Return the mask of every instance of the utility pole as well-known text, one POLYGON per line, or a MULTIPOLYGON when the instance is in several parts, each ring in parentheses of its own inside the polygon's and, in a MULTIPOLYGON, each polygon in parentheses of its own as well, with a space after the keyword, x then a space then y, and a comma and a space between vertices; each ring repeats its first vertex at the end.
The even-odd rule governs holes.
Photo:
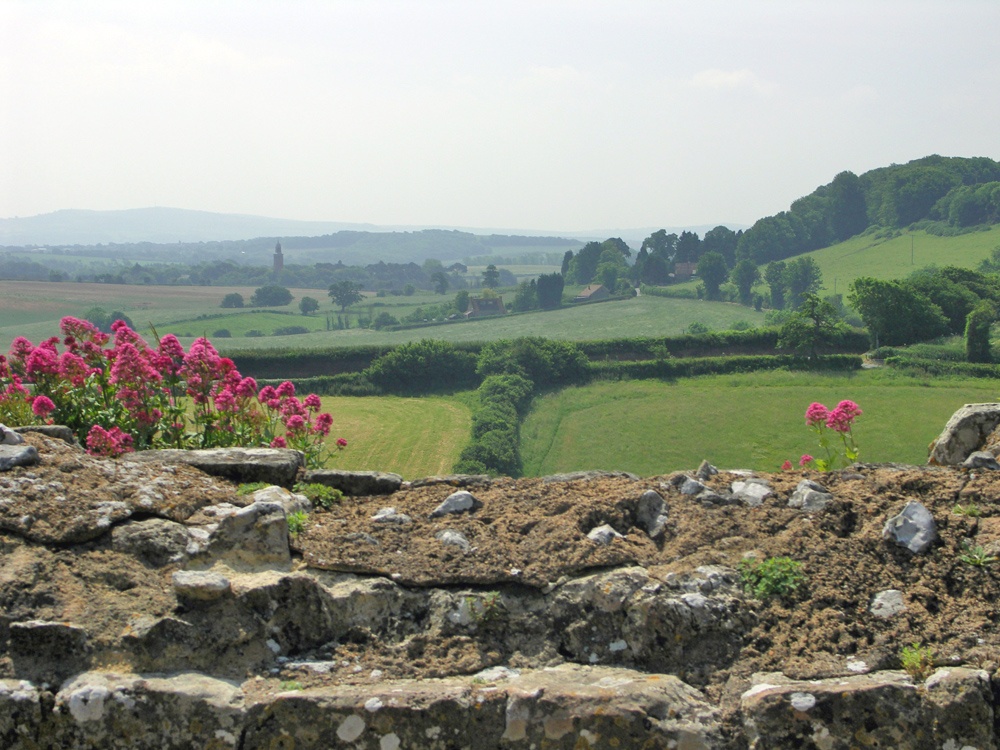
POLYGON ((911 266, 914 265, 914 237, 912 233, 911 236, 911 266))

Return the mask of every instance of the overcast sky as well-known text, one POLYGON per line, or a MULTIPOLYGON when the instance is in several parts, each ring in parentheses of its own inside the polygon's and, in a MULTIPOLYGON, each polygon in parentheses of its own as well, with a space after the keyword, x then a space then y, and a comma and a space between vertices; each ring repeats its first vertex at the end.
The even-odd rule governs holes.
POLYGON ((355 0, 57 2, 0 0, 0 217, 27 216, 66 208, 111 209, 165 206, 311 220, 556 230, 746 223, 779 211, 844 170, 863 171, 928 155, 1000 157, 1000 1, 988 0, 355 0))

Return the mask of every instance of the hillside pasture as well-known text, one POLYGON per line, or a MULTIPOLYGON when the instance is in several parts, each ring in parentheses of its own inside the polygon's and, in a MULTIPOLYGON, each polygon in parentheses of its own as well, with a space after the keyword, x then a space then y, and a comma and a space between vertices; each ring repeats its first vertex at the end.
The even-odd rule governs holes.
POLYGON ((327 444, 336 453, 329 467, 357 471, 363 470, 393 472, 411 480, 428 476, 447 474, 470 438, 471 410, 457 398, 431 397, 417 398, 383 397, 352 398, 344 397, 322 397, 323 409, 334 416, 334 425, 327 444), (339 453, 333 444, 339 436, 348 440, 348 447, 339 453))
MULTIPOLYGON (((247 301, 254 290, 244 288, 105 285, 68 282, 30 282, 0 281, 0 351, 6 352, 15 336, 23 335, 36 343, 58 333, 58 320, 65 315, 80 316, 94 305, 128 314, 143 336, 151 337, 150 324, 159 334, 174 333, 187 345, 193 337, 225 328, 232 332, 233 338, 212 340, 220 351, 253 348, 295 347, 317 349, 365 344, 394 345, 430 338, 455 342, 484 341, 523 336, 544 336, 567 341, 679 334, 696 321, 714 330, 728 330, 735 321, 746 321, 752 326, 763 324, 763 314, 735 304, 641 296, 637 298, 576 306, 570 304, 558 310, 509 315, 395 331, 359 329, 325 331, 327 313, 335 319, 336 310, 318 290, 292 289, 296 301, 286 307, 265 309, 276 314, 276 326, 301 325, 317 329, 313 333, 289 336, 244 337, 246 331, 255 329, 270 333, 262 324, 267 313, 241 309, 223 310, 218 306, 226 293, 239 292, 247 301), (297 302, 304 294, 321 300, 320 312, 313 316, 296 315, 297 302)), ((413 309, 450 300, 450 296, 426 295, 419 297, 368 298, 352 310, 387 311, 397 316, 413 309)))
POLYGON ((673 382, 653 381, 608 382, 566 389, 538 398, 522 427, 522 456, 527 477, 587 469, 623 470, 646 476, 696 468, 704 458, 722 469, 777 470, 787 458, 795 464, 804 452, 823 458, 816 435, 805 427, 804 411, 815 400, 832 407, 845 398, 857 402, 864 412, 855 430, 863 462, 925 463, 928 443, 938 435, 948 419, 962 404, 997 400, 997 389, 986 380, 921 379, 879 369, 846 375, 775 372, 695 378, 673 382))

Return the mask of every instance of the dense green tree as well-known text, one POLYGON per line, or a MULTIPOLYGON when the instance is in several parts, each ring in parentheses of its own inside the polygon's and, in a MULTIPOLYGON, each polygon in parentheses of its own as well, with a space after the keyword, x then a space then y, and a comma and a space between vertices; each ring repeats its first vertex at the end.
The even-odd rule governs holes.
POLYGON ((570 264, 574 256, 573 250, 567 250, 564 254, 562 260, 561 266, 560 273, 564 278, 567 276, 570 266, 570 264))
POLYGON ((990 346, 990 328, 997 315, 996 305, 989 301, 982 301, 968 314, 965 330, 965 338, 967 361, 977 363, 988 363, 992 361, 990 346))
POLYGON ((466 290, 461 290, 455 295, 454 306, 459 313, 465 313, 469 307, 469 292, 466 290))
POLYGON ((340 306, 342 312, 346 311, 346 308, 359 302, 363 299, 361 286, 351 281, 344 280, 336 282, 329 287, 328 294, 333 302, 340 306))
POLYGON ((720 290, 721 284, 727 279, 728 273, 723 256, 719 253, 712 252, 703 254, 698 263, 698 275, 705 287, 707 300, 717 300, 721 299, 720 290))
POLYGON ((523 281, 518 284, 512 304, 512 310, 520 312, 532 310, 538 307, 537 287, 535 279, 530 281, 523 281))
POLYGON ((131 329, 135 330, 135 327, 131 319, 121 311, 117 310, 109 312, 100 307, 94 307, 89 309, 83 314, 83 318, 95 326, 104 333, 111 333, 111 327, 114 322, 120 320, 126 323, 131 329))
POLYGON ((767 265, 764 272, 764 280, 768 284, 770 292, 770 303, 772 308, 776 310, 784 309, 786 302, 786 294, 788 286, 786 272, 786 265, 784 261, 774 261, 767 265))
POLYGON ((676 246, 675 262, 692 263, 697 263, 702 255, 702 243, 697 233, 687 231, 683 231, 680 235, 677 241, 676 246))
POLYGON ((736 262, 735 256, 738 239, 738 234, 724 226, 720 225, 707 232, 702 239, 702 252, 718 252, 725 258, 727 266, 731 268, 735 266, 736 262))
POLYGON ((628 274, 628 265, 618 248, 609 245, 602 252, 593 279, 595 283, 603 284, 611 294, 615 293, 619 285, 619 279, 624 279, 628 274))
POLYGON ((497 288, 500 284, 500 274, 495 264, 489 264, 483 273, 483 286, 492 289, 497 288))
POLYGON ((837 308, 827 300, 822 300, 814 294, 806 294, 797 310, 789 316, 781 327, 777 344, 781 348, 789 348, 801 353, 806 353, 813 358, 817 357, 821 349, 829 345, 847 326, 841 320, 837 308))
POLYGON ((299 303, 299 308, 303 315, 309 315, 316 312, 319 308, 319 302, 315 298, 308 296, 303 296, 299 303))
POLYGON ((432 273, 431 278, 435 293, 443 295, 447 293, 449 286, 449 279, 447 273, 443 270, 437 270, 432 273))
POLYGON ((589 242, 574 256, 570 263, 566 277, 568 282, 583 285, 589 284, 593 281, 601 255, 605 248, 599 242, 589 242))
POLYGON ((601 243, 604 249, 611 248, 617 251, 624 258, 630 258, 632 253, 630 247, 619 237, 614 238, 610 238, 601 243))
POLYGON ((730 279, 737 288, 741 304, 748 306, 752 303, 752 288, 760 279, 760 272, 758 267, 751 259, 742 259, 733 268, 730 274, 730 279))
POLYGON ((285 306, 291 303, 293 296, 287 288, 277 285, 265 285, 255 290, 250 300, 250 305, 254 307, 277 306, 285 306))
POLYGON ((244 299, 242 295, 234 292, 225 295, 220 305, 223 308, 240 308, 244 307, 244 299))
POLYGON ((561 305, 564 286, 564 279, 562 275, 558 273, 540 275, 537 280, 536 291, 540 307, 544 309, 553 309, 557 308, 561 305))
POLYGON ((906 286, 927 298, 940 307, 949 322, 949 330, 952 334, 961 335, 966 327, 966 320, 970 312, 981 301, 978 295, 965 286, 950 279, 941 273, 940 269, 928 268, 914 273, 903 282, 906 286))
POLYGON ((648 236, 643 242, 640 249, 645 249, 650 256, 657 255, 667 260, 672 259, 676 251, 676 246, 679 238, 675 233, 668 234, 665 229, 660 229, 648 236))
POLYGON ((810 256, 803 256, 787 262, 785 270, 788 294, 788 301, 792 309, 798 308, 806 294, 814 294, 819 290, 822 280, 822 274, 816 261, 810 256))
POLYGON ((941 309, 927 298, 897 281, 885 281, 869 277, 859 277, 851 283, 847 301, 859 314, 870 332, 875 347, 887 345, 903 345, 940 336, 948 331, 948 321, 941 309))
POLYGON ((838 174, 830 185, 829 196, 830 227, 835 240, 842 241, 864 231, 868 225, 867 209, 863 190, 859 178, 853 172, 845 171, 838 174))

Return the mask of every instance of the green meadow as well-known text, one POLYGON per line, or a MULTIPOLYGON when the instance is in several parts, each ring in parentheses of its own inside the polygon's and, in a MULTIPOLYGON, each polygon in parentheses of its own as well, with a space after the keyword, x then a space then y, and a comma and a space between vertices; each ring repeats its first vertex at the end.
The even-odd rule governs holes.
POLYGON ((322 397, 323 409, 334 416, 334 425, 327 443, 336 455, 327 466, 347 470, 373 470, 397 473, 408 479, 449 473, 469 437, 471 414, 469 407, 456 398, 429 397, 423 398, 376 397, 362 398, 322 397), (348 440, 348 448, 338 452, 333 444, 340 436, 348 440))
POLYGON ((845 398, 857 402, 864 412, 855 431, 863 461, 921 464, 926 461, 927 447, 957 408, 964 404, 998 400, 1000 389, 986 380, 919 379, 890 371, 869 370, 850 375, 772 372, 733 376, 711 376, 670 382, 656 381, 607 382, 568 388, 538 398, 521 429, 521 447, 526 477, 586 469, 625 470, 647 477, 677 470, 694 470, 704 458, 720 468, 737 468, 776 471, 787 458, 795 463, 804 452, 822 458, 817 437, 804 426, 804 411, 815 400, 832 407, 845 398))

